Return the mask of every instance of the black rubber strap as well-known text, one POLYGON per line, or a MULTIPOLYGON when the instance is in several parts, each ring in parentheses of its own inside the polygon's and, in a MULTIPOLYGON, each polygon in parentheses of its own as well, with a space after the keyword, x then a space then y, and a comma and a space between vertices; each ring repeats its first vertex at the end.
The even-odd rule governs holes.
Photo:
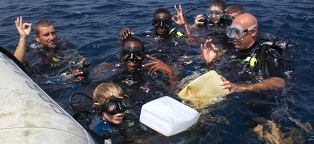
POLYGON ((0 52, 4 54, 8 57, 18 66, 19 66, 19 68, 23 70, 26 74, 28 74, 25 68, 21 62, 10 52, 6 50, 6 49, 1 46, 0 47, 0 52))

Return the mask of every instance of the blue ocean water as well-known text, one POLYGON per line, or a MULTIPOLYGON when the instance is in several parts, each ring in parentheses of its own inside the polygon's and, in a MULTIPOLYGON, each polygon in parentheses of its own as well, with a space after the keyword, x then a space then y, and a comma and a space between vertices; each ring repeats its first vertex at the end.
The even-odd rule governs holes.
MULTIPOLYGON (((156 8, 163 7, 169 9, 173 15, 175 12, 174 5, 181 4, 185 11, 189 10, 197 6, 209 5, 210 1, 201 0, 195 1, 183 1, 175 0, 171 1, 163 0, 158 1, 146 0, 132 1, 134 0, 121 0, 117 1, 101 0, 77 0, 57 1, 43 0, 39 1, 31 0, 26 1, 18 0, 1 0, 0 5, 0 45, 13 52, 18 41, 19 36, 15 27, 14 20, 19 16, 23 16, 23 20, 33 24, 40 19, 46 18, 50 20, 55 24, 55 28, 59 37, 74 44, 76 49, 84 53, 90 62, 95 65, 105 61, 112 61, 113 57, 120 49, 117 43, 119 32, 122 28, 127 27, 131 28, 136 34, 151 29, 151 18, 153 13, 156 8)), ((313 131, 307 131, 302 125, 314 124, 314 103, 313 78, 314 72, 310 69, 314 67, 313 57, 314 51, 313 37, 314 21, 314 2, 311 0, 283 0, 279 1, 265 0, 250 1, 244 0, 227 0, 227 5, 237 4, 242 6, 247 12, 251 13, 257 17, 259 24, 259 35, 271 34, 289 41, 290 43, 288 47, 294 57, 293 66, 292 77, 288 86, 292 87, 285 98, 287 105, 280 110, 298 120, 302 124, 291 121, 285 119, 282 126, 298 128, 302 134, 302 139, 298 142, 305 143, 314 143, 314 136, 313 131)), ((230 102, 212 109, 215 117, 221 116, 223 119, 210 120, 202 135, 198 137, 210 143, 218 142, 227 143, 241 143, 248 140, 252 143, 259 143, 259 141, 242 136, 244 130, 245 122, 236 119, 241 118, 241 113, 232 113, 229 111, 237 111, 237 103, 230 102), (213 131, 219 131, 216 138, 222 140, 212 140, 213 131)), ((64 92, 59 97, 53 98, 67 109, 67 96, 72 93, 71 89, 67 89, 68 91, 64 92)), ((187 143, 188 139, 183 134, 182 138, 175 138, 180 140, 174 141, 174 143, 187 143)), ((201 13, 205 13, 206 9, 200 8, 188 14, 194 15, 201 13)), ((193 24, 193 19, 189 18, 186 20, 193 24)), ((229 100, 232 101, 238 101, 237 97, 229 100)), ((34 39, 30 37, 30 42, 34 39)))

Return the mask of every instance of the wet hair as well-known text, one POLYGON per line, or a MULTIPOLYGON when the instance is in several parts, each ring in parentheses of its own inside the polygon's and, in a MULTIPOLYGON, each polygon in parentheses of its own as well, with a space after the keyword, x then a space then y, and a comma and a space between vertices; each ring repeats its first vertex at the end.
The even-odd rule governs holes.
POLYGON ((169 15, 169 19, 171 19, 171 15, 169 11, 167 9, 163 8, 160 8, 156 9, 153 15, 153 19, 156 17, 154 16, 160 13, 167 13, 169 15))
POLYGON ((226 2, 223 0, 214 0, 210 5, 210 7, 215 6, 217 6, 221 8, 221 10, 225 10, 227 6, 226 2))
POLYGON ((107 83, 102 83, 98 85, 95 89, 93 93, 93 103, 98 103, 103 104, 108 101, 111 97, 112 96, 114 96, 118 98, 123 98, 125 96, 122 89, 119 85, 109 82, 107 83))
POLYGON ((46 19, 41 19, 43 20, 40 20, 36 23, 35 28, 35 34, 38 35, 39 35, 40 31, 39 32, 39 27, 48 27, 52 25, 53 25, 50 21, 46 19))
POLYGON ((227 7, 225 11, 225 13, 238 13, 238 15, 243 14, 245 12, 243 8, 241 6, 237 5, 233 5, 228 7, 227 7))
POLYGON ((129 37, 124 41, 123 42, 122 49, 123 49, 126 43, 130 41, 132 41, 140 43, 142 47, 143 53, 145 51, 144 46, 144 44, 139 38, 135 37, 129 37))

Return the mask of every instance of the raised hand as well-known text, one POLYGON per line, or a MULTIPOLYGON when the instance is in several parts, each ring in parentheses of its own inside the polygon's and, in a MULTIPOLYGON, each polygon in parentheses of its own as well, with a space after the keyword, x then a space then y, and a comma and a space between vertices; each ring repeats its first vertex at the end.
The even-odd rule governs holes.
POLYGON ((129 30, 131 29, 127 28, 123 28, 125 29, 121 30, 120 35, 120 40, 124 40, 130 36, 135 34, 129 30))
POLYGON ((213 64, 213 62, 217 56, 217 55, 219 51, 219 49, 213 44, 212 43, 212 39, 207 39, 204 44, 205 45, 201 44, 200 48, 201 47, 202 54, 203 58, 204 59, 206 64, 208 65, 213 64))
POLYGON ((30 23, 23 23, 23 19, 22 17, 18 17, 15 21, 15 24, 19 34, 21 38, 25 38, 26 40, 29 36, 31 31, 31 28, 32 24, 30 23))
POLYGON ((154 57, 147 55, 147 59, 148 58, 153 61, 151 62, 149 62, 145 64, 144 63, 142 67, 150 67, 149 72, 148 70, 148 74, 152 75, 154 73, 158 71, 160 71, 166 74, 167 74, 168 78, 174 77, 173 76, 173 72, 170 66, 169 66, 160 60, 154 57))
POLYGON ((176 5, 174 5, 174 7, 177 13, 176 15, 173 15, 172 19, 175 24, 182 26, 186 24, 186 21, 183 15, 183 10, 180 4, 178 7, 178 9, 176 5))
POLYGON ((15 25, 20 36, 20 38, 16 49, 14 53, 14 56, 22 63, 26 62, 25 61, 26 55, 26 50, 27 40, 30 34, 31 30, 32 23, 23 23, 22 18, 23 17, 18 17, 15 21, 15 25))
POLYGON ((198 14, 200 15, 197 15, 194 21, 193 27, 203 26, 204 24, 204 18, 203 14, 198 14))

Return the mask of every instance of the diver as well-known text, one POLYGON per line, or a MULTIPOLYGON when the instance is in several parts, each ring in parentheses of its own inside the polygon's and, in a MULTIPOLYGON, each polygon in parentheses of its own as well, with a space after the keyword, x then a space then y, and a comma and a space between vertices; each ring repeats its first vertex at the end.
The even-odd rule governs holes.
POLYGON ((223 17, 225 24, 223 25, 228 26, 230 26, 235 17, 237 17, 237 16, 242 14, 246 12, 245 11, 241 6, 237 5, 233 5, 229 6, 225 9, 223 17))
POLYGON ((148 102, 166 95, 175 97, 174 90, 171 89, 176 87, 176 76, 173 71, 172 68, 160 60, 154 57, 145 54, 145 48, 143 43, 138 37, 131 36, 123 41, 121 50, 120 57, 123 63, 122 66, 122 71, 120 65, 121 64, 113 64, 103 63, 96 67, 93 72, 94 82, 96 84, 106 82, 110 82, 118 84, 124 90, 124 94, 129 95, 130 103, 131 107, 126 111, 126 127, 129 131, 128 136, 135 141, 141 141, 145 139, 154 133, 154 132, 139 122, 139 119, 142 105, 148 102), (111 71, 116 73, 110 77, 106 76, 111 73, 111 71))
MULTIPOLYGON (((167 9, 163 8, 160 8, 156 9, 153 15, 152 24, 151 24, 154 28, 154 32, 146 31, 143 35, 147 37, 152 36, 153 36, 155 41, 159 42, 162 41, 166 41, 176 43, 184 34, 175 28, 171 29, 172 23, 173 22, 183 28, 186 37, 188 38, 192 37, 187 23, 184 18, 182 8, 180 4, 177 9, 177 6, 175 5, 174 7, 177 13, 177 14, 172 17, 170 13, 167 9)), ((128 28, 124 28, 120 33, 120 39, 123 40, 130 36, 135 34, 128 28)))
POLYGON ((35 26, 35 33, 34 37, 38 44, 27 45, 27 40, 30 34, 32 23, 23 23, 21 16, 15 20, 15 24, 19 34, 20 34, 20 39, 17 47, 13 55, 22 63, 23 63, 31 77, 38 83, 57 83, 61 81, 69 79, 80 80, 84 79, 87 75, 89 70, 88 69, 89 64, 84 56, 79 52, 72 49, 73 45, 67 42, 62 41, 58 41, 56 32, 53 25, 50 21, 43 19, 38 21, 35 26), (44 82, 40 79, 44 78, 44 82), (51 72, 47 72, 48 69, 51 72))
POLYGON ((126 139, 123 126, 123 121, 125 117, 125 112, 129 107, 129 101, 128 96, 123 94, 123 91, 119 85, 113 83, 107 82, 109 83, 102 83, 96 86, 96 87, 92 92, 92 97, 88 93, 78 92, 70 96, 69 100, 69 104, 74 113, 72 116, 81 126, 89 132, 93 139, 97 144, 106 143, 106 144, 117 143, 125 143, 126 139))
POLYGON ((88 129, 89 132, 92 136, 98 143, 109 144, 122 144, 126 143, 125 132, 122 125, 125 113, 124 113, 129 105, 128 98, 123 92, 123 91, 119 85, 112 83, 100 83, 95 89, 93 93, 93 108, 94 114, 88 129))
POLYGON ((282 52, 283 50, 282 43, 274 42, 263 42, 257 38, 258 26, 257 20, 253 15, 246 13, 235 17, 231 26, 227 27, 226 32, 227 36, 231 38, 236 49, 233 56, 229 57, 228 66, 214 67, 216 58, 219 50, 212 42, 209 38, 201 47, 203 58, 207 65, 225 75, 225 77, 221 76, 222 81, 223 81, 221 85, 222 89, 229 89, 230 91, 229 95, 233 93, 244 93, 252 95, 243 95, 245 106, 249 108, 250 112, 242 114, 244 119, 252 126, 254 131, 259 139, 267 141, 271 139, 277 142, 282 141, 284 137, 273 137, 277 134, 266 132, 268 127, 272 127, 278 129, 277 125, 272 118, 273 108, 280 107, 279 103, 281 102, 278 93, 286 86, 284 70, 284 61, 291 61, 282 57, 282 52), (226 75, 222 72, 230 73, 232 74, 226 75), (263 121, 255 121, 259 120, 263 119, 263 121), (234 83, 228 80, 234 81, 234 83))
MULTIPOLYGON (((158 91, 150 88, 156 87, 155 84, 159 82, 164 83, 159 87, 173 88, 176 84, 176 76, 172 68, 168 65, 162 61, 155 57, 145 54, 144 45, 140 39, 136 37, 129 37, 123 41, 122 48, 120 55, 121 59, 123 63, 123 69, 119 71, 119 65, 109 64, 106 62, 102 63, 93 70, 94 83, 97 83, 105 81, 110 81, 118 84, 124 89, 126 94, 130 96, 130 99, 137 98, 145 101, 148 100, 147 94, 158 91), (105 75, 108 75, 108 69, 117 72, 113 75, 104 79, 105 75)), ((161 94, 156 94, 156 96, 161 94)))
MULTIPOLYGON (((174 7, 177 13, 172 16, 168 10, 164 8, 160 8, 156 9, 153 15, 151 23, 153 29, 138 35, 148 48, 146 49, 146 53, 150 55, 158 58, 172 67, 175 67, 176 70, 182 69, 182 64, 186 61, 190 60, 181 61, 181 58, 187 57, 185 56, 191 52, 190 43, 193 43, 193 39, 190 31, 189 26, 185 19, 183 15, 183 10, 181 5, 175 5, 174 7), (184 29, 184 34, 179 30, 173 26, 173 23, 180 26, 184 29)), ((120 33, 120 39, 123 40, 128 37, 135 34, 128 28, 124 28, 120 33)))
MULTIPOLYGON (((224 88, 229 88, 233 92, 254 91, 258 92, 262 90, 272 90, 284 87, 285 83, 283 71, 284 71, 283 62, 279 59, 280 55, 278 51, 271 48, 263 50, 263 49, 259 47, 260 44, 257 38, 257 32, 258 24, 256 18, 252 15, 248 13, 237 16, 230 27, 229 25, 226 29, 227 36, 233 39, 234 46, 237 50, 236 56, 235 58, 241 59, 245 61, 250 65, 255 65, 251 66, 253 71, 255 75, 254 77, 257 83, 248 84, 242 85, 235 85, 224 79, 225 84, 224 88)), ((215 59, 219 50, 212 42, 211 40, 208 40, 201 46, 203 57, 207 65, 213 65, 215 59)), ((247 67, 246 65, 243 67, 247 67)))
POLYGON ((226 9, 227 5, 225 1, 223 0, 215 0, 211 3, 206 15, 201 14, 197 15, 194 21, 193 28, 197 30, 198 31, 204 32, 205 31, 209 31, 213 33, 223 33, 223 31, 226 25, 225 25, 224 15, 224 10, 226 9))
MULTIPOLYGON (((226 26, 230 26, 234 18, 235 17, 239 15, 244 13, 244 9, 240 6, 236 5, 234 5, 227 7, 226 1, 222 0, 214 0, 210 5, 207 11, 207 14, 201 14, 197 15, 192 26, 190 26, 192 31, 194 40, 198 44, 203 44, 206 40, 207 39, 212 39, 212 43, 216 43, 217 48, 220 50, 218 55, 223 55, 226 51, 234 49, 233 48, 232 40, 226 36, 225 31, 226 26)), ((195 9, 190 9, 186 14, 186 16, 188 12, 190 12, 195 9)))

